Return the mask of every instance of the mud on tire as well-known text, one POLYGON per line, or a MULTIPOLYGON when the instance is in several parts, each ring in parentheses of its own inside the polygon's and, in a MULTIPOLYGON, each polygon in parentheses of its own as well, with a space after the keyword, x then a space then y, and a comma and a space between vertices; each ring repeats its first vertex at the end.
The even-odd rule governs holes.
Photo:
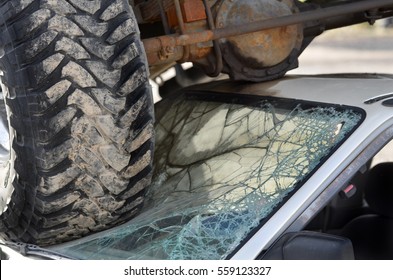
POLYGON ((144 52, 139 37, 137 24, 126 0, 55 0, 2 0, 0 4, 0 34, 2 82, 11 139, 8 174, 0 191, 13 188, 12 193, 0 211, 0 231, 3 239, 48 245, 73 239, 99 231, 128 220, 137 214, 143 202, 145 187, 150 183, 153 142, 153 107, 144 52))

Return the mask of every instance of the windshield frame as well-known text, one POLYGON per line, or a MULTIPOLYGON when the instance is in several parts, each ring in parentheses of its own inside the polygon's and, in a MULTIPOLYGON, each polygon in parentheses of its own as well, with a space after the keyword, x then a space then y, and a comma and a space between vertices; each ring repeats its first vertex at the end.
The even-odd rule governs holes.
MULTIPOLYGON (((260 221, 258 226, 248 233, 246 238, 233 250, 228 254, 227 259, 230 259, 235 256, 242 247, 253 237, 255 233, 261 230, 269 219, 276 214, 276 213, 303 185, 336 150, 362 123, 366 116, 365 111, 361 108, 338 104, 334 104, 310 101, 306 100, 279 97, 250 95, 246 94, 210 92, 195 90, 188 90, 187 93, 184 93, 187 100, 199 100, 243 105, 255 107, 260 106, 260 104, 268 102, 276 105, 277 104, 284 109, 288 110, 295 109, 301 103, 301 109, 305 110, 310 108, 327 107, 331 107, 339 111, 342 110, 353 110, 360 114, 361 117, 358 123, 348 132, 344 138, 335 144, 335 145, 326 156, 322 157, 318 165, 304 178, 296 183, 296 185, 284 199, 276 205, 269 215, 261 220, 260 221)), ((70 242, 59 245, 51 246, 54 250, 85 243, 91 240, 107 235, 124 227, 126 227, 133 221, 131 220, 123 225, 70 242)), ((169 97, 160 102, 173 102, 172 98, 169 97)), ((159 111, 157 115, 161 115, 159 111)), ((180 98, 178 96, 173 98, 180 98)))

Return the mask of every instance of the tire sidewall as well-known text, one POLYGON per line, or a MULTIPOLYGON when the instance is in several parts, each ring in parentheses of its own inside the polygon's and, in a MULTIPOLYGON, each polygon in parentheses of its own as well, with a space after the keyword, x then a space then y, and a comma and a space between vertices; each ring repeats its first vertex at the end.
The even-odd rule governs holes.
POLYGON ((15 177, 14 163, 15 157, 15 153, 12 148, 13 134, 14 136, 13 130, 9 122, 10 114, 10 110, 6 103, 8 89, 0 80, 0 84, 2 93, 1 93, 3 100, 0 101, 0 107, 5 106, 1 109, 5 109, 7 119, 8 131, 8 136, 9 140, 8 144, 9 152, 8 162, 0 162, 0 169, 1 167, 0 174, 0 215, 6 210, 9 203, 11 199, 12 194, 14 190, 12 183, 15 177))

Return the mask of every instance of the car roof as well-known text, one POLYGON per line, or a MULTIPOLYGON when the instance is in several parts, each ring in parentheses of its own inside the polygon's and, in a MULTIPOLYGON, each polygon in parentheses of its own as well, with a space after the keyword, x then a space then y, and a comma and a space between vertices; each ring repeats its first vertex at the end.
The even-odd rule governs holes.
POLYGON ((374 102, 365 102, 376 98, 381 101, 380 96, 389 97, 393 97, 393 75, 367 74, 336 74, 334 75, 316 75, 312 76, 302 75, 288 75, 280 80, 276 80, 260 83, 244 83, 225 80, 193 87, 190 89, 202 92, 231 93, 261 96, 265 96, 306 100, 310 101, 354 106, 366 109, 374 102))

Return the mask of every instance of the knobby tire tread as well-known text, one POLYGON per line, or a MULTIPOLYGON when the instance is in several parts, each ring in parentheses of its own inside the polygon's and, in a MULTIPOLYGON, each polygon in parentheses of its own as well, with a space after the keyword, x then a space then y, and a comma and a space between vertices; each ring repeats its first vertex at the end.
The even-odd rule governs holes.
POLYGON ((0 217, 1 236, 6 239, 44 245, 49 245, 78 238, 129 220, 137 214, 142 205, 145 191, 150 182, 153 147, 153 105, 148 78, 148 69, 144 52, 139 36, 138 26, 126 0, 109 1, 65 0, 52 1, 24 0, 0 1, 0 46, 4 54, 0 59, 0 67, 3 72, 2 82, 7 87, 6 102, 11 112, 10 123, 15 132, 12 147, 16 154, 15 165, 16 177, 13 183, 14 190, 8 207, 0 217))

